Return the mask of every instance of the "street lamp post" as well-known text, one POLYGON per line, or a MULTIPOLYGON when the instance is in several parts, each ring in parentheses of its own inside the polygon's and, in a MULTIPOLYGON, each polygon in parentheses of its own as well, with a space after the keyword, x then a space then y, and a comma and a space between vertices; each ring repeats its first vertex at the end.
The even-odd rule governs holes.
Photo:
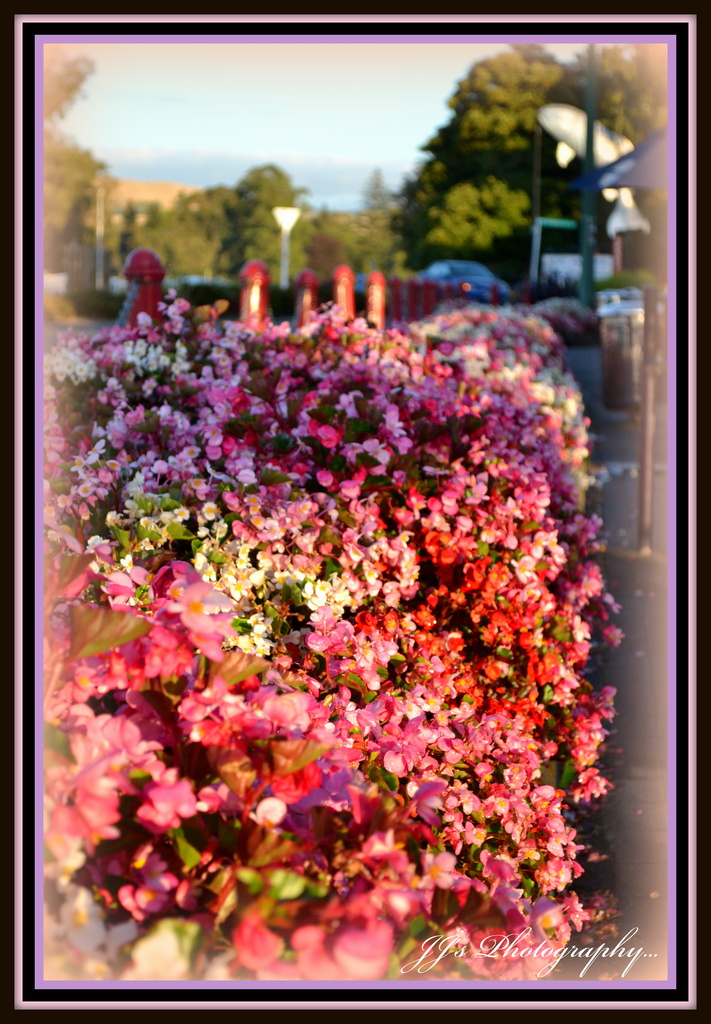
POLYGON ((291 230, 300 216, 300 209, 291 207, 276 207, 271 210, 281 229, 281 253, 280 276, 280 286, 283 290, 288 287, 289 279, 289 250, 291 230))
POLYGON ((105 216, 104 202, 105 200, 105 190, 102 184, 98 183, 96 193, 96 232, 95 251, 96 255, 95 262, 95 290, 102 290, 105 286, 104 261, 104 238, 105 216))
MULTIPOLYGON (((594 303, 594 286, 593 257, 595 226, 596 193, 591 189, 583 189, 581 196, 580 246, 581 254, 581 275, 579 287, 579 298, 584 304, 592 307, 594 303)), ((595 168, 594 137, 594 126, 597 100, 596 85, 595 45, 589 43, 587 53, 586 116, 586 143, 584 163, 584 174, 590 173, 595 168)))

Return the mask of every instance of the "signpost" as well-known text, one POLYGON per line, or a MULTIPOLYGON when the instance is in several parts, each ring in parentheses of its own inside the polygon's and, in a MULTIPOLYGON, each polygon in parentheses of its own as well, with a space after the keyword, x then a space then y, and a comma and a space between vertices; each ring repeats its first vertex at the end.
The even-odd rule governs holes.
POLYGON ((299 217, 301 212, 299 208, 278 207, 271 210, 281 229, 281 253, 280 276, 280 288, 287 289, 289 282, 289 256, 290 234, 293 227, 299 217))

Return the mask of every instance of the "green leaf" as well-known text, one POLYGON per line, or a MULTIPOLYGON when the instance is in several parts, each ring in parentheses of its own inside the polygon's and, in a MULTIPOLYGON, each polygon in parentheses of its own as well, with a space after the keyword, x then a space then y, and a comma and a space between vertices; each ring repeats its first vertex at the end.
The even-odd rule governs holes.
POLYGON ((321 424, 328 424, 333 420, 337 413, 336 408, 331 405, 325 404, 308 411, 308 415, 321 424))
POLYGON ((572 642, 574 638, 572 632, 564 619, 558 618, 550 631, 553 638, 561 642, 572 642))
POLYGON ((259 873, 253 869, 248 867, 242 867, 237 869, 236 874, 238 880, 248 887, 249 893, 253 897, 259 895, 262 891, 264 887, 264 881, 259 873))
POLYGON ((80 578, 95 558, 94 554, 84 554, 86 555, 65 554, 60 557, 58 575, 56 584, 58 593, 63 593, 69 588, 71 584, 78 582, 80 578))
POLYGON ((399 780, 397 776, 381 767, 380 768, 380 773, 382 778, 386 784, 389 791, 392 792, 397 792, 399 788, 399 780))
POLYGON ((272 898, 278 900, 290 900, 297 899, 304 891, 306 887, 306 881, 303 876, 288 871, 284 869, 279 869, 271 873, 269 880, 270 884, 269 895, 272 898))
POLYGON ((275 833, 265 833, 263 829, 257 827, 250 835, 248 845, 249 864, 254 867, 262 867, 287 858, 298 850, 298 845, 291 840, 275 833))
POLYGON ((172 522, 167 525, 166 530, 171 537, 178 540, 191 540, 195 539, 195 534, 186 528, 182 523, 176 522, 172 522))
POLYGON ((109 529, 124 550, 129 551, 131 544, 131 538, 130 531, 123 529, 116 525, 112 525, 109 529))
POLYGON ((223 747, 212 746, 206 748, 208 761, 220 778, 240 799, 244 799, 257 776, 257 771, 248 755, 240 750, 223 747))
POLYGON ((366 433, 372 433, 373 429, 370 423, 364 420, 357 418, 347 418, 345 424, 344 443, 350 443, 356 441, 359 436, 366 433))
POLYGON ((570 760, 568 760, 563 769, 560 780, 560 788, 565 789, 577 779, 578 774, 578 770, 574 763, 570 760))
POLYGON ((292 483, 291 477, 287 474, 279 470, 273 468, 265 467, 260 474, 259 481, 261 485, 269 486, 287 482, 292 483))
POLYGON ((71 642, 69 658, 74 659, 88 657, 116 647, 147 634, 152 628, 153 623, 130 612, 84 605, 71 607, 70 612, 71 642))
POLYGON ((191 845, 184 836, 180 834, 180 830, 169 830, 173 837, 178 854, 185 865, 189 869, 195 867, 201 859, 202 853, 191 845))
POLYGON ((318 544, 328 543, 337 545, 340 547, 342 543, 342 537, 327 525, 322 528, 316 542, 318 544))
POLYGON ((49 723, 45 721, 44 726, 44 745, 46 749, 58 754, 70 761, 74 761, 67 734, 49 723))
POLYGON ((278 434, 272 440, 272 445, 275 450, 283 452, 289 451, 295 446, 295 440, 290 435, 278 434))
POLYGON ((278 776, 284 776, 294 773, 312 762, 330 749, 330 745, 310 738, 299 739, 273 738, 269 744, 269 750, 272 761, 274 773, 278 776))
POLYGON ((369 475, 367 479, 364 481, 363 488, 365 491, 382 487, 388 487, 393 483, 389 476, 381 474, 377 474, 375 475, 369 475))
MULTIPOLYGON (((243 680, 252 675, 258 675, 270 666, 270 662, 256 655, 240 651, 234 651, 226 654, 221 662, 212 662, 209 675, 211 679, 219 675, 229 685, 243 680)), ((236 620, 242 622, 247 620, 236 620)))
POLYGON ((427 923, 424 915, 420 914, 413 919, 410 923, 408 930, 411 936, 417 936, 427 929, 427 923))
POLYGON ((209 553, 209 561, 214 564, 223 564, 227 562, 228 558, 224 553, 219 551, 214 550, 209 553))
POLYGON ((219 844, 221 849, 229 853, 234 853, 236 848, 239 836, 239 832, 233 823, 226 822, 221 818, 219 818, 217 831, 219 844))
POLYGON ((137 537, 139 541, 147 539, 154 543, 160 541, 160 532, 144 527, 139 524, 136 529, 137 537))
POLYGON ((160 426, 160 419, 158 413, 154 411, 150 411, 140 423, 132 425, 132 429, 139 432, 152 433, 156 432, 160 426))

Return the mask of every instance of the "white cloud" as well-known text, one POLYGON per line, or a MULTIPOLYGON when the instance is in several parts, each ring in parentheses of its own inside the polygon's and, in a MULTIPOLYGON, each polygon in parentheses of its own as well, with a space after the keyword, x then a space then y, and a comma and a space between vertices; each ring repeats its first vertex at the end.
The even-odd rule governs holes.
POLYGON ((288 174, 296 187, 308 189, 307 202, 316 209, 326 206, 332 209, 348 210, 360 208, 363 189, 368 178, 377 167, 381 170, 387 187, 394 191, 401 186, 404 175, 413 168, 407 161, 387 161, 379 163, 373 159, 358 161, 346 158, 299 155, 275 152, 260 152, 235 154, 190 150, 104 149, 95 154, 108 165, 108 173, 117 178, 136 180, 164 181, 204 188, 220 185, 234 186, 250 168, 269 163, 276 164, 288 174))

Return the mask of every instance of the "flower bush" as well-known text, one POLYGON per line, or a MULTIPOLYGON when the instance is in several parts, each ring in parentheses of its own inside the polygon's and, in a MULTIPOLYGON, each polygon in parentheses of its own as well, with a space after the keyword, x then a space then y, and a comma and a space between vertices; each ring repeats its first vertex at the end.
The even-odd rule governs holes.
POLYGON ((452 310, 401 331, 378 332, 327 307, 302 328, 218 321, 216 310, 194 309, 172 293, 157 324, 140 314, 138 327, 64 334, 47 360, 45 392, 46 491, 46 847, 48 964, 59 976, 129 980, 400 980, 429 935, 450 936, 458 955, 438 964, 440 978, 529 978, 588 916, 571 886, 581 872, 570 806, 603 796, 609 785, 597 765, 615 690, 595 693, 583 674, 596 630, 614 644, 620 633, 608 620, 616 609, 595 559, 601 522, 582 511, 588 426, 557 334, 535 314, 479 307, 452 310), (487 936, 520 931, 530 956, 486 959, 471 954, 487 936))
POLYGON ((548 321, 555 331, 567 338, 574 338, 588 334, 595 329, 597 322, 597 317, 594 311, 579 300, 571 297, 553 297, 536 303, 532 308, 537 315, 548 321))

